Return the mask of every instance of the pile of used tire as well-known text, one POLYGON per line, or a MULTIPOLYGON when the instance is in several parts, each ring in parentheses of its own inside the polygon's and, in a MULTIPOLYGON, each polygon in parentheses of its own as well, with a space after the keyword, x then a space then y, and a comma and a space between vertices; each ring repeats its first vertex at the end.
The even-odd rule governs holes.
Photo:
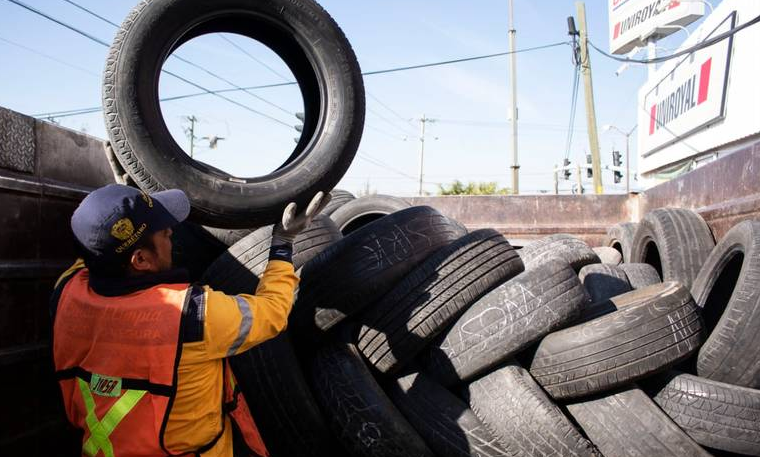
MULTIPOLYGON (((760 272, 760 222, 740 222, 716 246, 708 227, 698 214, 682 209, 656 209, 637 224, 620 224, 610 229, 608 246, 593 249, 570 235, 552 235, 515 250, 502 235, 491 229, 471 231, 427 206, 411 207, 401 200, 384 196, 355 198, 345 191, 333 191, 334 202, 295 243, 295 264, 302 278, 287 332, 233 359, 233 368, 272 456, 551 456, 585 455, 625 456, 760 455, 760 272)), ((230 294, 253 290, 265 265, 271 227, 257 230, 235 243, 206 270, 202 280, 230 294)))
MULTIPOLYGON (((651 212, 639 223, 612 227, 608 245, 594 250, 578 239, 562 234, 538 240, 518 251, 495 229, 468 230, 428 206, 410 207, 405 201, 385 196, 356 198, 344 191, 333 191, 333 202, 295 241, 293 261, 302 278, 286 332, 232 359, 233 370, 273 457, 334 456, 683 456, 718 454, 760 454, 760 222, 740 222, 716 246, 708 226, 699 216, 686 210, 664 209, 651 212)), ((336 186, 356 154, 364 121, 364 94, 359 65, 344 35, 326 12, 312 0, 142 0, 127 17, 115 39, 106 64, 103 98, 117 177, 126 174, 145 192, 180 187, 190 197, 193 222, 226 228, 216 229, 185 222, 174 233, 175 261, 197 279, 229 294, 254 291, 266 264, 272 230, 272 224, 291 200, 304 205, 316 192, 336 186), (177 46, 197 36, 217 32, 237 33, 262 42, 283 57, 296 78, 304 99, 304 132, 285 163, 266 177, 236 177, 187 156, 172 138, 162 118, 156 89, 164 60, 177 46)))

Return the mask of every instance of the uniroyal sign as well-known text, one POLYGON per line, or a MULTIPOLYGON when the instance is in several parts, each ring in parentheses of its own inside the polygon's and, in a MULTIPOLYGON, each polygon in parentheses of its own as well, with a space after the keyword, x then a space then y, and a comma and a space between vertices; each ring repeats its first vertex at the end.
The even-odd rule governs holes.
POLYGON ((679 30, 679 26, 685 26, 703 16, 705 11, 704 2, 668 0, 609 0, 609 21, 610 53, 624 54, 639 46, 644 46, 648 38, 661 38, 679 30))
MULTIPOLYGON (((642 87, 639 93, 638 128, 638 147, 642 157, 648 157, 664 147, 684 139, 700 129, 724 116, 726 92, 733 36, 713 45, 695 52, 682 58, 672 69, 663 75, 659 72, 657 80, 642 87)), ((723 21, 706 39, 725 32, 734 27, 735 11, 723 21)))

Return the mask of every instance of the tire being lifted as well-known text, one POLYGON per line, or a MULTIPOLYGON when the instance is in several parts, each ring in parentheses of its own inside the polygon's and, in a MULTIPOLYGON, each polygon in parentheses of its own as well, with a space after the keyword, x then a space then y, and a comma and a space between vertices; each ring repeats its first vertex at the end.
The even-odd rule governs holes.
POLYGON ((360 68, 350 45, 336 23, 319 5, 310 0, 281 1, 218 0, 210 3, 194 0, 143 0, 126 18, 112 45, 104 73, 103 102, 107 129, 118 160, 141 189, 149 192, 176 187, 185 191, 193 207, 191 215, 198 222, 225 228, 240 228, 272 224, 291 200, 304 206, 316 192, 332 189, 345 173, 357 150, 363 128, 365 100, 360 68), (240 34, 261 42, 282 58, 297 80, 304 102, 305 116, 302 137, 285 163, 269 175, 250 178, 233 177, 190 158, 173 139, 163 119, 158 98, 159 77, 163 63, 182 44, 201 35, 220 32, 240 34))

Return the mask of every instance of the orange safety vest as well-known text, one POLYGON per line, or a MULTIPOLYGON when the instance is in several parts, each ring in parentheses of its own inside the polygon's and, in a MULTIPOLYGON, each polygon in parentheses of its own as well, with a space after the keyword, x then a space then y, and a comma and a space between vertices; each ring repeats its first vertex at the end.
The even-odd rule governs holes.
MULTIPOLYGON (((182 315, 190 295, 190 284, 164 284, 123 296, 106 297, 96 294, 88 286, 88 271, 83 269, 72 276, 63 287, 57 305, 53 330, 53 357, 67 415, 70 422, 83 430, 83 454, 92 457, 100 457, 188 455, 166 448, 164 434, 169 415, 177 390, 177 371, 182 349, 182 315)), ((251 451, 260 456, 269 455, 228 365, 225 360, 222 414, 229 414, 251 451)), ((191 453, 198 454, 211 448, 224 433, 224 419, 216 439, 191 453)))

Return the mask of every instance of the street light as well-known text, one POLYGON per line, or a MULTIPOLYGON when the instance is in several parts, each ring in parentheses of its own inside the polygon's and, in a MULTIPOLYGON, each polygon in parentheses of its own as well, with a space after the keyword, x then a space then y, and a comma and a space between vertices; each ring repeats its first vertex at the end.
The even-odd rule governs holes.
POLYGON ((629 142, 630 136, 636 129, 638 125, 634 125, 630 130, 631 131, 626 132, 613 125, 608 124, 603 126, 603 131, 609 131, 613 130, 618 132, 626 137, 626 193, 630 193, 630 153, 629 142))

